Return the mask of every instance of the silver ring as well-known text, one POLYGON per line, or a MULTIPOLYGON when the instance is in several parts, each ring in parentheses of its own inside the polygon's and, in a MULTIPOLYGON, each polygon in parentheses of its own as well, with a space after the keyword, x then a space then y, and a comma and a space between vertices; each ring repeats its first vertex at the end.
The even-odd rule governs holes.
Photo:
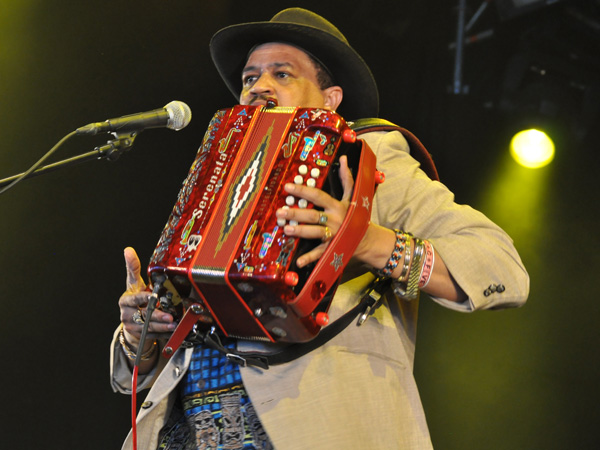
POLYGON ((332 237, 332 233, 329 227, 325 226, 324 229, 324 234, 321 240, 323 241, 321 242, 326 242, 332 237))
POLYGON ((323 226, 327 223, 328 219, 328 215, 323 212, 319 212, 318 224, 323 226))
POLYGON ((132 319, 132 321, 137 324, 139 325, 143 325, 145 322, 144 318, 142 314, 142 310, 140 309, 139 309, 133 314, 132 319))

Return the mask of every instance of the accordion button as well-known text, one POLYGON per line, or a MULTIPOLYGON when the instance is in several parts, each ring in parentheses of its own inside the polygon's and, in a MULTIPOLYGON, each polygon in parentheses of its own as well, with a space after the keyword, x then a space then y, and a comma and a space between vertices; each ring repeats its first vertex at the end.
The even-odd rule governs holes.
POLYGON ((376 171, 375 174, 375 183, 378 184, 382 184, 385 180, 385 175, 384 173, 380 171, 376 171))
POLYGON ((288 196, 287 196, 285 201, 288 206, 290 206, 294 205, 295 201, 295 197, 291 195, 290 195, 288 196))
POLYGON ((298 207, 302 209, 305 209, 308 205, 308 201, 305 199, 299 199, 298 202, 298 207))
POLYGON ((300 175, 296 175, 294 178, 294 183, 299 185, 302 184, 303 184, 304 180, 302 176, 300 175))
POLYGON ((316 185, 316 180, 313 178, 309 178, 306 183, 307 186, 311 187, 315 187, 316 185))
POLYGON ((316 178, 318 178, 320 175, 320 169, 315 167, 311 169, 311 177, 316 178))
POLYGON ((306 175, 308 172, 308 167, 305 165, 303 164, 299 166, 298 171, 301 175, 306 175))
POLYGON ((282 218, 278 218, 277 221, 277 225, 280 227, 284 227, 286 224, 286 220, 282 218))

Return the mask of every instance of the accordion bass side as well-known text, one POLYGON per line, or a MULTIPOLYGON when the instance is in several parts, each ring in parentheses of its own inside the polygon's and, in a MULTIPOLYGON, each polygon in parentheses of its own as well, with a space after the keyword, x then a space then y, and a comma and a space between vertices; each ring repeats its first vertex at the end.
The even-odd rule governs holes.
POLYGON ((327 312, 341 274, 365 232, 370 219, 372 200, 379 175, 374 154, 337 113, 320 109, 250 106, 238 106, 218 111, 213 117, 149 264, 148 273, 154 284, 162 283, 159 308, 172 313, 179 323, 164 351, 167 356, 175 350, 194 327, 208 330, 213 326, 227 336, 276 342, 304 342, 313 338, 328 321, 327 312), (301 183, 320 188, 340 200, 343 191, 339 177, 339 158, 346 154, 355 180, 350 207, 341 228, 330 242, 323 256, 315 263, 300 269, 295 264, 296 258, 320 244, 320 240, 313 241, 286 236, 283 232, 284 223, 276 218, 275 211, 282 207, 313 208, 306 200, 287 195, 282 186, 287 182, 301 183))

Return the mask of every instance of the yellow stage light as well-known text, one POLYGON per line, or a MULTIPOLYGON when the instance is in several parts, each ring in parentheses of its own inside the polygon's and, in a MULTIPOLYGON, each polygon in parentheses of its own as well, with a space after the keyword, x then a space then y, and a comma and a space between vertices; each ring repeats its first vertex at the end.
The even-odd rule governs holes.
POLYGON ((516 161, 521 165, 528 168, 539 168, 547 165, 553 160, 555 150, 554 143, 546 133, 535 129, 529 129, 517 133, 511 141, 510 148, 511 154, 516 161))

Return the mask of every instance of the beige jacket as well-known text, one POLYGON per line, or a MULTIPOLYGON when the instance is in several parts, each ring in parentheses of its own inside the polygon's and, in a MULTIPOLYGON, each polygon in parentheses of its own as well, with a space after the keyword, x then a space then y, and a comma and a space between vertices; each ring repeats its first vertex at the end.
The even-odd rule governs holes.
MULTIPOLYGON (((266 370, 242 367, 241 372, 246 389, 265 429, 276 448, 285 450, 326 449, 431 449, 431 442, 413 373, 418 301, 404 301, 389 292, 382 307, 360 327, 353 324, 328 343, 298 360, 266 370)), ((378 157, 377 167, 385 172, 386 180, 378 189, 373 205, 372 220, 389 228, 399 228, 431 241, 457 282, 470 298, 460 305, 441 299, 433 299, 451 309, 468 312, 480 309, 515 307, 524 304, 529 290, 529 278, 509 237, 482 214, 469 207, 455 204, 453 194, 439 182, 432 182, 418 167, 418 163, 409 156, 406 142, 399 132, 376 132, 362 135, 378 157), (503 292, 489 292, 488 287, 493 284, 505 286, 503 292)), ((167 362, 162 359, 155 372, 139 379, 139 390, 152 386, 138 417, 138 449, 156 449, 158 433, 166 421, 174 397, 169 395, 183 377, 190 361, 192 349, 181 349, 167 362)), ((347 271, 331 305, 330 316, 332 321, 356 304, 361 292, 373 277, 358 266, 347 271)), ((115 391, 131 394, 131 374, 117 340, 113 340, 111 354, 111 383, 115 391)), ((258 350, 266 345, 240 342, 240 350, 258 350)), ((124 444, 123 449, 131 449, 131 434, 124 444)))

